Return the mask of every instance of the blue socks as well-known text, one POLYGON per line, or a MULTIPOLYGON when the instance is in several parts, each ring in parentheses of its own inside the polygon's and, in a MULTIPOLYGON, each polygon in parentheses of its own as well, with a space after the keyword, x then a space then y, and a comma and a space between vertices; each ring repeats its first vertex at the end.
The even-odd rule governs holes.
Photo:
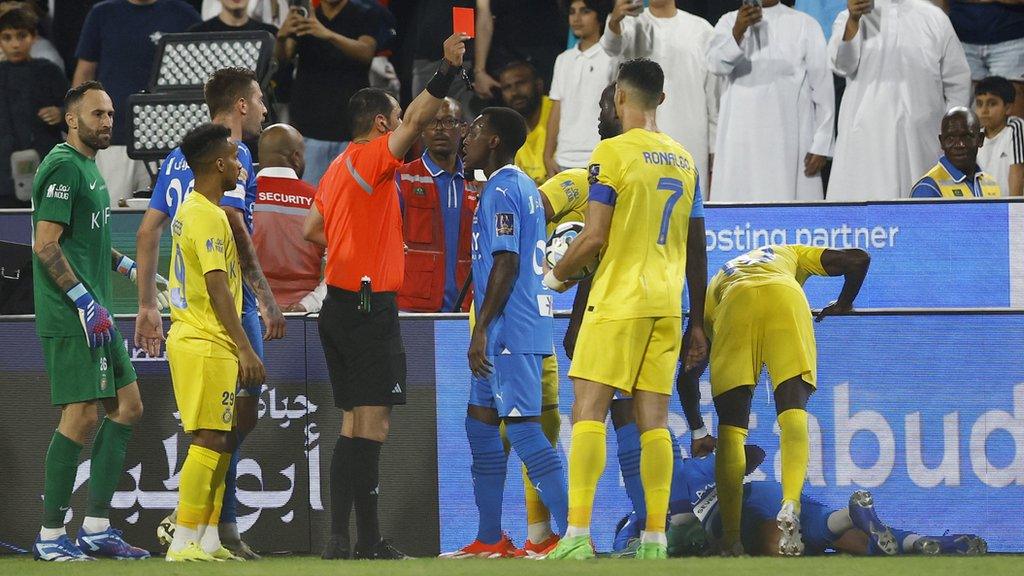
POLYGON ((913 553, 913 550, 906 550, 904 547, 904 543, 908 536, 915 535, 917 534, 912 531, 889 527, 897 542, 900 555, 901 554, 908 554, 913 553))
POLYGON ((547 439, 539 422, 506 422, 506 433, 515 451, 526 467, 529 477, 545 505, 549 510, 557 528, 559 534, 564 534, 567 527, 568 505, 568 494, 562 464, 555 449, 547 439))
POLYGON ((689 500, 689 491, 688 486, 684 472, 684 463, 679 443, 676 436, 670 431, 670 436, 673 453, 673 472, 670 491, 669 506, 669 514, 671 515, 692 512, 692 504, 689 500))
POLYGON ((503 496, 507 465, 507 458, 499 431, 499 427, 486 424, 467 415, 465 422, 467 436, 472 454, 472 462, 471 469, 476 503, 479 513, 479 519, 477 539, 486 544, 495 544, 502 538, 501 529, 503 496))
POLYGON ((237 523, 237 499, 236 495, 237 477, 237 466, 240 459, 240 447, 243 439, 240 434, 238 440, 238 445, 232 453, 230 463, 225 478, 225 488, 220 517, 220 523, 237 523))
POLYGON ((616 433, 618 448, 618 460, 626 491, 641 525, 646 517, 646 506, 642 482, 640 474, 640 460, 641 452, 639 431, 636 423, 631 423, 616 429, 616 433))

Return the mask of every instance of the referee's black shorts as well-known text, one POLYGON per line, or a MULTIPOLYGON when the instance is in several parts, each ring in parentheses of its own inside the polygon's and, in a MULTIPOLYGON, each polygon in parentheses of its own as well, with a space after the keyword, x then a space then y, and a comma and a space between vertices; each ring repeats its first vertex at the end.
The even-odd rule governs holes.
POLYGON ((370 313, 359 311, 359 294, 328 286, 328 292, 319 315, 319 332, 331 382, 336 406, 346 411, 361 406, 381 406, 402 405, 406 403, 406 358, 400 330, 396 293, 391 292, 372 293, 370 313))

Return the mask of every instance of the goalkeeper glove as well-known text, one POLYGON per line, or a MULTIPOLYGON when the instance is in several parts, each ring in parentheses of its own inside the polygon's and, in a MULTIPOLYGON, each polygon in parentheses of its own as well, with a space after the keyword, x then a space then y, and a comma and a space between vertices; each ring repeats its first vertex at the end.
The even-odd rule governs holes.
MULTIPOLYGON (((164 310, 168 309, 170 303, 167 279, 158 274, 155 275, 156 284, 156 298, 159 310, 164 310)), ((117 266, 117 271, 131 280, 133 284, 137 284, 137 263, 128 256, 122 256, 117 266)))
POLYGON ((77 308, 80 321, 86 336, 88 345, 92 348, 98 348, 112 341, 113 335, 113 324, 109 312, 95 300, 82 283, 78 283, 66 292, 67 296, 72 300, 77 308))

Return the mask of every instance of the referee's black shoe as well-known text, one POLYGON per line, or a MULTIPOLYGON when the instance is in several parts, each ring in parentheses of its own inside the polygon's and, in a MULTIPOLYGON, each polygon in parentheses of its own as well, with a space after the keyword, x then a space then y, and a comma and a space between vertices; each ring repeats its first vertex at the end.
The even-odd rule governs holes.
POLYGON ((322 554, 321 558, 325 560, 347 560, 352 558, 349 538, 347 534, 331 534, 322 554))
POLYGON ((411 559, 413 558, 398 550, 387 540, 382 539, 375 544, 369 547, 357 544, 353 557, 354 559, 371 560, 402 560, 411 559))

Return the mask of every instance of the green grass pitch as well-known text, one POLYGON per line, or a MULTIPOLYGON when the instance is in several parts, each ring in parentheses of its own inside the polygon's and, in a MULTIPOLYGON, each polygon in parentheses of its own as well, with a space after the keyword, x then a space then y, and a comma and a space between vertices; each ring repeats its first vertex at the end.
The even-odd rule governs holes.
POLYGON ((160 558, 139 562, 98 561, 89 563, 49 564, 33 561, 27 557, 0 557, 0 574, 15 576, 31 576, 39 574, 61 574, 78 576, 223 575, 379 576, 624 576, 635 574, 646 576, 681 576, 724 575, 733 576, 810 575, 833 576, 995 576, 1024 574, 1024 556, 990 555, 983 557, 942 557, 856 558, 843 556, 808 558, 677 559, 662 561, 646 561, 600 559, 587 561, 469 560, 447 560, 425 559, 386 562, 348 561, 326 562, 317 558, 289 556, 267 558, 259 562, 203 564, 169 564, 160 558))

